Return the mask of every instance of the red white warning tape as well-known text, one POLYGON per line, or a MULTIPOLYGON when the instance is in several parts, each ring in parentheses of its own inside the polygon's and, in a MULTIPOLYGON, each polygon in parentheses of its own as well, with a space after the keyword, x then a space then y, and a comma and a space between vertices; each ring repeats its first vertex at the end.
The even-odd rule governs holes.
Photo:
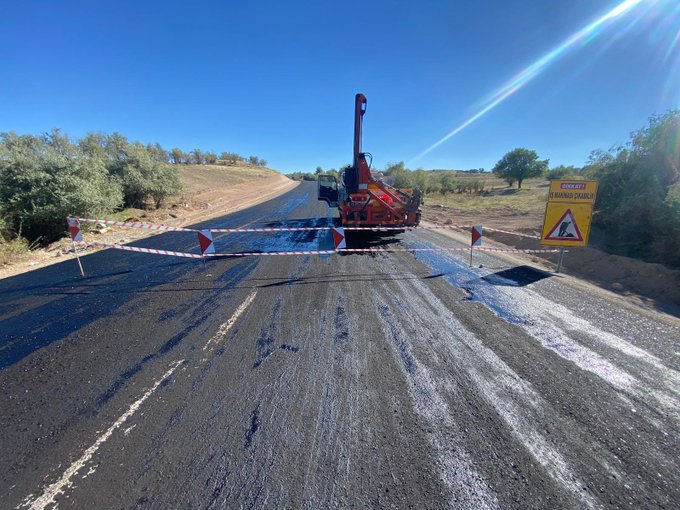
MULTIPOLYGON (((503 233, 517 236, 539 240, 542 238, 539 236, 531 235, 518 232, 510 231, 499 229, 487 227, 484 227, 484 230, 495 232, 503 233)), ((470 226, 466 226, 463 228, 470 228, 470 226)))
POLYGON ((102 248, 116 249, 120 250, 152 254, 173 256, 180 257, 201 259, 203 256, 199 254, 172 251, 138 247, 114 244, 107 244, 94 242, 87 245, 88 246, 94 246, 102 248))
MULTIPOLYGON (((131 222, 82 218, 72 217, 81 222, 85 222, 99 224, 123 227, 162 231, 196 232, 229 233, 254 233, 277 232, 316 231, 332 230, 337 227, 329 226, 303 227, 265 227, 231 228, 193 229, 192 228, 168 226, 137 222, 131 222)), ((435 225, 432 226, 392 227, 394 226, 374 227, 344 226, 345 230, 350 231, 400 231, 423 230, 470 229, 473 225, 435 225)), ((488 231, 497 232, 535 239, 540 239, 540 236, 536 236, 522 233, 487 227, 483 228, 488 231)))
MULTIPOLYGON (((482 252, 511 253, 553 253, 561 251, 557 249, 521 249, 483 248, 477 245, 470 248, 446 248, 442 247, 430 248, 347 248, 345 240, 345 230, 405 230, 397 227, 374 228, 370 227, 311 227, 228 229, 207 229, 203 230, 138 223, 123 222, 108 220, 81 219, 71 216, 67 219, 73 242, 82 242, 82 233, 80 229, 80 221, 94 222, 136 228, 143 228, 161 231, 165 230, 191 232, 197 232, 201 253, 198 254, 114 244, 91 242, 88 246, 160 255, 164 255, 189 258, 222 257, 275 256, 308 255, 330 255, 340 253, 378 253, 415 252, 444 252, 465 251, 475 249, 482 252), (334 246, 334 250, 310 250, 288 251, 215 253, 212 236, 212 232, 260 232, 299 231, 302 230, 332 230, 334 246)), ((408 230, 419 228, 426 229, 463 228, 459 226, 447 225, 449 226, 418 227, 409 227, 408 230)))
POLYGON ((343 251, 344 250, 312 250, 308 251, 290 251, 268 252, 245 252, 223 253, 206 254, 205 257, 237 257, 260 256, 280 256, 303 255, 333 255, 343 251))
MULTIPOLYGON (((471 248, 389 248, 385 249, 375 248, 346 248, 337 250, 338 253, 349 252, 370 252, 374 253, 381 252, 428 252, 451 251, 469 251, 471 248)), ((473 247, 474 251, 491 252, 516 253, 558 253, 560 249, 528 249, 524 250, 520 249, 481 248, 478 247, 473 247)))
POLYGON ((173 231, 196 232, 199 230, 189 228, 158 225, 136 222, 128 222, 122 221, 106 220, 83 218, 77 218, 80 222, 84 222, 115 226, 133 228, 161 231, 173 231))
MULTIPOLYGON (((344 248, 336 250, 311 250, 289 251, 261 252, 207 253, 204 255, 182 252, 155 249, 113 244, 108 244, 93 242, 86 245, 103 248, 114 249, 151 254, 173 256, 198 259, 213 257, 239 257, 262 256, 283 256, 306 255, 330 255, 346 253, 386 253, 409 252, 431 252, 454 251, 468 251, 470 248, 387 248, 383 249, 379 248, 344 248)), ((482 248, 475 248, 475 251, 515 253, 556 253, 560 251, 559 249, 525 250, 511 249, 482 248)))

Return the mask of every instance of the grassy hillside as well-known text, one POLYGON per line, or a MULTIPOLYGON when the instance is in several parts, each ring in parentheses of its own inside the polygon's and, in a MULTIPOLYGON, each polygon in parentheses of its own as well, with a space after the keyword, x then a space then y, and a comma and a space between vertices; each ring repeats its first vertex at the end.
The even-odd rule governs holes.
MULTIPOLYGON (((531 179, 524 182, 522 189, 511 188, 502 180, 491 177, 484 179, 484 191, 480 193, 431 193, 426 196, 426 205, 442 205, 448 208, 468 213, 477 212, 481 213, 488 212, 502 213, 504 211, 511 215, 528 214, 537 217, 542 217, 545 207, 548 191, 548 185, 544 179, 531 179)), ((457 182, 465 182, 465 177, 457 176, 457 182)), ((479 177, 471 177, 469 179, 479 179, 479 177)))
POLYGON ((267 168, 248 166, 237 166, 209 165, 179 165, 180 179, 184 186, 185 193, 192 193, 214 188, 241 184, 250 181, 255 181, 275 176, 278 172, 267 168))

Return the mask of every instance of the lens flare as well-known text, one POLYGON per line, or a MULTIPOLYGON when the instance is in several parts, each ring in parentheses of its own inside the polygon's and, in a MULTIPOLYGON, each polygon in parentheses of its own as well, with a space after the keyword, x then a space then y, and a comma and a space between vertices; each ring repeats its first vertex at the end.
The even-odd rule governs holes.
POLYGON ((482 103, 482 108, 476 113, 445 136, 412 159, 409 163, 418 160, 429 153, 479 119, 544 71, 553 63, 563 56, 570 50, 580 45, 584 45, 592 41, 618 18, 628 13, 634 8, 643 2, 655 4, 656 0, 625 0, 597 19, 579 30, 570 36, 560 44, 541 57, 535 62, 521 71, 489 96, 482 103))

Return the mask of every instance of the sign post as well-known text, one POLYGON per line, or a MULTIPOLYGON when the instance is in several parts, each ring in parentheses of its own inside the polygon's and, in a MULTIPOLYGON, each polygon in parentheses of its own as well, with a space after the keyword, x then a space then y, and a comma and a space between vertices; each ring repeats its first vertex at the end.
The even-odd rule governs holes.
POLYGON ((541 245, 560 247, 560 254, 556 272, 559 273, 562 267, 565 247, 583 247, 587 246, 593 209, 597 191, 597 181, 573 180, 552 180, 550 184, 549 196, 546 207, 541 237, 541 245))
POLYGON ((69 231, 72 237, 72 245, 74 252, 82 277, 85 277, 84 272, 77 250, 76 241, 83 241, 82 233, 80 225, 78 218, 71 216, 67 216, 67 222, 69 231))
POLYGON ((564 253, 564 247, 560 247, 559 257, 558 260, 558 264, 556 269, 556 273, 560 273, 561 268, 563 263, 564 253))

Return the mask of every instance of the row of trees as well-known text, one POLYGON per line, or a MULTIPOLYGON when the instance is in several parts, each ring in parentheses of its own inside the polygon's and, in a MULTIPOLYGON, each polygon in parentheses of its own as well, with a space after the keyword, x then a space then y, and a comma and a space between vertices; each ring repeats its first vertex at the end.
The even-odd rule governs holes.
MULTIPOLYGON (((485 191, 485 178, 473 179, 468 178, 462 179, 455 178, 458 173, 473 174, 483 174, 484 169, 477 169, 461 171, 446 170, 426 171, 422 169, 412 170, 406 169, 404 161, 396 163, 388 163, 381 173, 384 180, 395 187, 417 189, 424 193, 441 193, 445 194, 456 192, 460 193, 467 192, 473 193, 485 191)), ((313 173, 295 172, 288 175, 293 180, 316 180, 318 175, 333 175, 339 180, 344 169, 337 170, 333 169, 324 170, 319 165, 313 173)))
POLYGON ((30 242, 38 240, 44 243, 58 238, 64 230, 65 215, 71 213, 83 216, 105 214, 124 207, 158 208, 165 199, 182 191, 177 164, 209 164, 266 166, 268 162, 256 156, 244 157, 234 152, 223 152, 218 156, 214 152, 195 149, 187 153, 178 148, 167 150, 157 143, 149 144, 129 140, 121 134, 90 133, 79 139, 72 139, 57 129, 42 135, 19 135, 13 132, 0 134, 0 242, 22 236, 30 242))
POLYGON ((258 157, 253 155, 245 157, 233 152, 222 152, 218 155, 215 151, 203 151, 200 149, 195 149, 189 152, 185 152, 178 148, 172 148, 166 155, 166 161, 173 164, 214 164, 233 165, 246 164, 254 166, 263 167, 267 166, 267 161, 258 157))
POLYGON ((122 207, 158 207, 167 197, 181 193, 182 187, 177 169, 167 163, 166 153, 159 144, 143 144, 137 141, 131 142, 119 133, 110 134, 90 133, 80 139, 72 139, 57 130, 38 136, 3 132, 0 136, 0 241, 22 236, 31 241, 49 242, 61 236, 65 229, 65 218, 69 213, 84 216, 105 214, 122 207))

